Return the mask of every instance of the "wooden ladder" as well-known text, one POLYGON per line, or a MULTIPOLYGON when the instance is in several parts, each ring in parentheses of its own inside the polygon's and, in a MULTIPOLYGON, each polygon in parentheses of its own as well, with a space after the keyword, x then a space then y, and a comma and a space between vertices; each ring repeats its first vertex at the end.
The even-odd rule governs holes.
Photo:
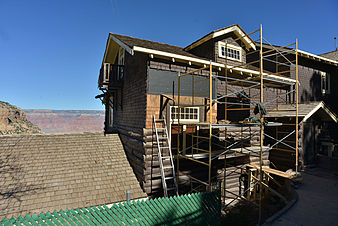
POLYGON ((158 158, 160 166, 161 175, 163 188, 164 192, 164 197, 168 197, 168 192, 174 193, 174 195, 178 195, 178 189, 177 182, 172 154, 171 149, 171 144, 167 129, 166 122, 164 119, 155 119, 155 116, 153 116, 153 120, 158 150, 158 158), (171 175, 167 176, 166 175, 167 169, 171 169, 170 170, 171 175), (169 164, 170 165, 166 165, 165 166, 164 161, 169 160, 169 164), (168 184, 170 185, 168 188, 168 184))

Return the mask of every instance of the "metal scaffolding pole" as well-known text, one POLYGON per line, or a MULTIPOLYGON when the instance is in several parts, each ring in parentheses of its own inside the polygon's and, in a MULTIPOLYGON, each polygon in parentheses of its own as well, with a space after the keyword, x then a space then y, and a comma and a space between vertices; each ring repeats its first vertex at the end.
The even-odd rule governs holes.
POLYGON ((298 95, 299 90, 298 75, 298 40, 296 39, 296 72, 296 116, 295 120, 296 128, 295 127, 296 133, 296 145, 295 143, 296 149, 296 164, 295 168, 297 174, 298 172, 298 139, 298 128, 299 124, 298 119, 298 95))
MULTIPOLYGON (((258 224, 260 224, 262 215, 262 183, 263 179, 262 162, 263 142, 263 138, 264 128, 263 126, 264 118, 261 112, 260 113, 260 144, 259 163, 260 172, 259 189, 260 189, 259 196, 260 194, 259 201, 259 215, 258 224)), ((263 94, 264 89, 263 84, 263 45, 262 40, 263 42, 262 29, 262 25, 260 25, 260 70, 259 68, 260 74, 260 102, 263 106, 264 97, 263 94)))
MULTIPOLYGON (((261 24, 260 29, 248 35, 255 33, 259 30, 259 48, 253 52, 258 52, 258 59, 256 67, 259 67, 259 73, 246 74, 245 70, 247 66, 255 63, 247 63, 235 66, 228 65, 228 43, 225 41, 225 62, 224 69, 221 74, 216 72, 213 76, 213 69, 211 60, 210 64, 183 74, 178 74, 177 127, 177 181, 179 181, 180 171, 180 159, 187 159, 199 164, 206 168, 207 166, 209 171, 203 171, 202 177, 196 177, 188 176, 192 182, 197 182, 202 184, 196 188, 205 187, 207 191, 212 191, 211 186, 219 173, 212 175, 212 166, 215 161, 220 160, 224 155, 223 184, 223 192, 224 204, 226 204, 225 198, 231 198, 225 194, 235 195, 232 190, 227 191, 227 167, 235 167, 231 161, 227 162, 227 156, 237 156, 237 154, 246 155, 252 154, 255 158, 259 157, 259 165, 255 168, 251 178, 256 178, 253 182, 249 181, 248 189, 241 188, 245 191, 235 197, 230 203, 238 199, 245 200, 254 198, 255 204, 259 209, 258 223, 262 222, 263 196, 263 190, 269 190, 267 179, 268 176, 263 169, 263 151, 269 151, 279 144, 286 146, 296 152, 296 172, 298 172, 298 164, 299 160, 298 149, 298 94, 299 90, 298 75, 298 40, 294 43, 279 47, 272 46, 263 36, 263 29, 261 24), (255 105, 263 108, 275 102, 278 107, 278 98, 288 95, 295 94, 296 122, 291 126, 296 125, 296 129, 281 139, 277 136, 277 132, 275 138, 267 134, 265 136, 277 142, 270 147, 264 147, 264 128, 270 124, 264 126, 265 117, 263 112, 259 111, 259 121, 246 121, 232 122, 229 124, 220 124, 224 122, 214 122, 213 117, 214 112, 213 105, 220 104, 224 104, 224 116, 225 120, 230 119, 229 115, 238 110, 249 111, 254 109, 249 105, 255 105), (189 123, 182 118, 184 107, 205 107, 205 122, 189 123), (234 140, 230 142, 226 139, 227 133, 223 140, 222 135, 216 136, 212 131, 223 127, 228 131, 228 127, 244 127, 251 128, 254 124, 257 128, 254 132, 250 132, 248 136, 246 129, 241 128, 239 132, 236 129, 231 132, 240 141, 234 140), (184 76, 192 76, 192 90, 191 101, 185 97, 181 99, 183 83, 180 78, 184 76), (275 91, 277 98, 264 102, 265 89, 274 89, 275 87, 285 90, 285 93, 275 91), (264 60, 277 64, 274 80, 268 77, 274 73, 268 73, 264 72, 264 60), (224 89, 224 93, 214 97, 213 82, 218 82, 216 80, 225 81, 224 89), (180 147, 182 140, 180 135, 182 131, 182 127, 187 125, 192 128, 192 132, 183 136, 183 147, 180 147), (294 132, 296 136, 295 149, 284 141, 288 137, 293 140, 293 136, 290 138, 294 132), (205 81, 205 87, 209 86, 209 91, 199 90, 194 85, 205 81), (285 55, 295 51, 295 64, 285 55), (291 77, 292 71, 295 71, 295 80, 289 81, 285 81, 285 75, 291 77), (191 135, 191 147, 186 147, 186 135, 191 135), (219 143, 213 143, 213 138, 225 143, 223 145, 224 150, 219 148, 219 143), (257 142, 259 133, 259 144, 253 144, 249 141, 257 137, 257 142), (232 98, 237 96, 241 102, 236 103, 232 103, 232 98), (229 108, 230 104, 237 105, 242 105, 238 108, 229 108), (204 78, 193 78, 201 73, 204 78), (242 71, 230 70, 234 68, 242 68, 242 71), (295 89, 287 89, 288 86, 292 87, 296 83, 295 89), (275 62, 269 58, 276 56, 275 62), (289 47, 295 44, 295 50, 289 47), (294 65, 297 66, 295 70, 291 70, 294 65), (250 93, 252 88, 256 92, 250 93), (247 199, 243 195, 247 192, 247 199), (263 43, 264 39, 269 44, 263 43), (198 146, 202 141, 203 145, 198 146), (200 94, 205 94, 202 98, 200 94), (271 49, 267 48, 270 44, 271 49), (189 153, 190 148, 191 150, 191 156, 189 153), (247 94, 243 91, 250 92, 247 94), (204 97, 204 105, 202 101, 204 97), (224 102, 220 100, 224 98, 224 102)), ((250 172, 243 170, 240 172, 248 175, 250 172)), ((181 175, 185 175, 182 170, 181 175)), ((192 186, 190 190, 195 190, 192 186)))

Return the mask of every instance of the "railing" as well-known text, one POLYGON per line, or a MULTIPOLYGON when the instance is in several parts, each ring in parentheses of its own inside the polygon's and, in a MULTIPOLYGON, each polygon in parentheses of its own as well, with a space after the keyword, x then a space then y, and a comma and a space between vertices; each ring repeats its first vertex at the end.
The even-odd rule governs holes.
POLYGON ((125 66, 123 65, 117 65, 109 64, 104 67, 104 66, 100 69, 99 82, 99 87, 106 86, 110 84, 117 83, 121 83, 123 80, 124 75, 125 71, 125 66))

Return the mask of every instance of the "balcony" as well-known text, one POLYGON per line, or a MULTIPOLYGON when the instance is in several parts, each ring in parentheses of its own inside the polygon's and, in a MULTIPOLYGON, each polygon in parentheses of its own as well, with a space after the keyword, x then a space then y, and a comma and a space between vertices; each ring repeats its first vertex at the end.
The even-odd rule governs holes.
POLYGON ((101 68, 100 71, 98 84, 100 88, 105 87, 118 88, 122 86, 125 70, 125 66, 123 65, 117 65, 105 63, 101 68))

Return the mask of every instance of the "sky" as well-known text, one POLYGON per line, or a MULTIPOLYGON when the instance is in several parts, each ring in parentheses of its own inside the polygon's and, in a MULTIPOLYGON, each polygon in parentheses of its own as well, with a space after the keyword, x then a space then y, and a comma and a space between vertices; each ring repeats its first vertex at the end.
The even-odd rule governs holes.
POLYGON ((293 43, 297 37, 299 44, 299 48, 310 53, 319 54, 335 50, 334 37, 338 35, 338 0, 304 1, 290 0, 276 1, 204 1, 196 0, 192 1, 176 0, 164 1, 130 0, 0 0, 0 101, 5 101, 24 109, 48 109, 69 110, 73 109, 94 110, 103 110, 101 102, 93 97, 100 93, 97 87, 98 74, 101 65, 107 38, 109 32, 121 34, 165 43, 185 47, 213 30, 234 24, 238 24, 248 33, 257 29, 262 23, 263 29, 263 35, 271 44, 282 45, 293 43))

